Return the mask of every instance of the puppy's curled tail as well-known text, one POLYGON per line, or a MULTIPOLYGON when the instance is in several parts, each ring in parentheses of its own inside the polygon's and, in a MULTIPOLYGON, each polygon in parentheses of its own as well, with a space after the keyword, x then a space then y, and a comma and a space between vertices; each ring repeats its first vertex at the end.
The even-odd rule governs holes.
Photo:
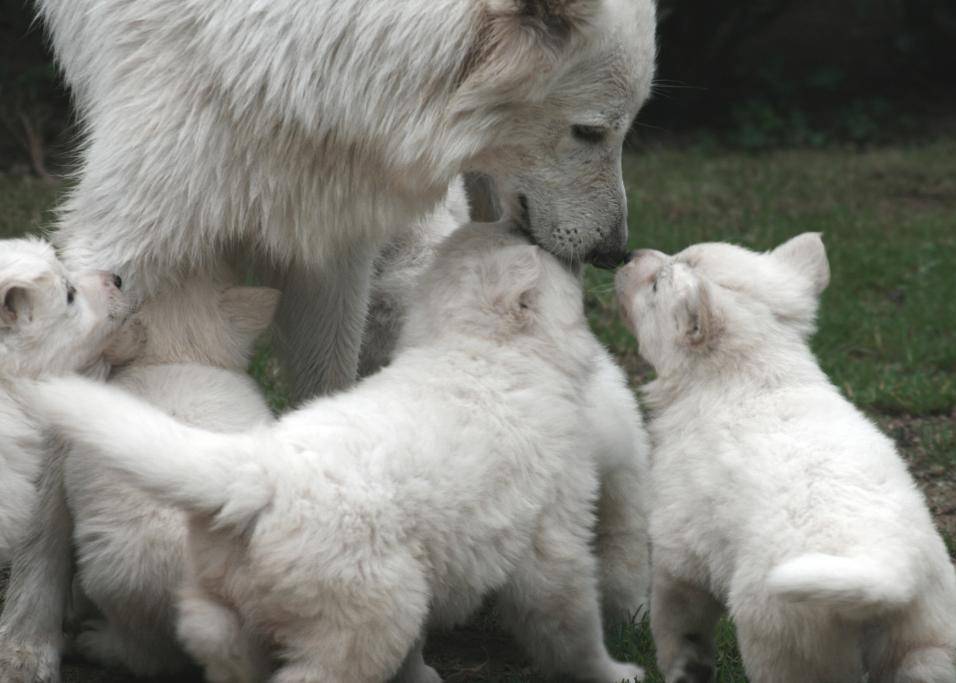
POLYGON ((183 424, 148 403, 121 390, 79 377, 66 377, 42 381, 22 388, 21 396, 41 423, 47 424, 69 443, 81 445, 127 481, 165 503, 189 512, 213 516, 215 528, 233 528, 241 532, 272 499, 272 477, 256 457, 257 453, 273 451, 266 433, 220 434, 183 424))
POLYGON ((905 606, 912 601, 916 593, 915 578, 913 572, 900 565, 898 560, 884 562, 876 558, 835 556, 821 553, 808 553, 783 562, 772 569, 767 578, 767 586, 771 593, 791 602, 820 604, 829 607, 846 618, 864 620, 905 606))

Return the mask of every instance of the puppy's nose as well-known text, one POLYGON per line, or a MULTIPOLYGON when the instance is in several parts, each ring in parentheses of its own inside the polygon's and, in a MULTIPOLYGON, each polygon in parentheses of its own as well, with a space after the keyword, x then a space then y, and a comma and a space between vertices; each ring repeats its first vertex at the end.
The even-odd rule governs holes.
POLYGON ((112 277, 112 282, 117 289, 122 289, 122 279, 119 275, 113 274, 112 277))

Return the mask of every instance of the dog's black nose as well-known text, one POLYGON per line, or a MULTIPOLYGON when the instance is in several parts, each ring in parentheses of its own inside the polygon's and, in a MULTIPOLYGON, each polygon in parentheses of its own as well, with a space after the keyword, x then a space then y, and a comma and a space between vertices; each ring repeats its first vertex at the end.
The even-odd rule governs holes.
POLYGON ((591 264, 598 268, 610 270, 622 265, 628 261, 630 256, 626 250, 616 251, 599 252, 594 254, 588 259, 591 264))
POLYGON ((118 275, 113 274, 115 275, 112 276, 112 281, 115 286, 118 290, 122 288, 122 278, 118 275))

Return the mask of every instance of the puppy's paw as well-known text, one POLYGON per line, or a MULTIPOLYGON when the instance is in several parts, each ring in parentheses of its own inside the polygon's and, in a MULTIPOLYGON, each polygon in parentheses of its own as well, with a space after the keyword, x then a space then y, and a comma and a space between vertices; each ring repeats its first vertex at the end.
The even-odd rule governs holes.
POLYGON ((392 683, 442 683, 443 679, 433 667, 423 664, 413 672, 406 672, 392 680, 392 683))
POLYGON ((13 641, 0 632, 0 681, 7 683, 60 683, 60 651, 53 643, 27 643, 13 641))
POLYGON ((621 683, 622 681, 629 683, 643 681, 645 674, 644 670, 639 666, 628 663, 621 663, 615 662, 610 667, 607 677, 608 683, 621 683))

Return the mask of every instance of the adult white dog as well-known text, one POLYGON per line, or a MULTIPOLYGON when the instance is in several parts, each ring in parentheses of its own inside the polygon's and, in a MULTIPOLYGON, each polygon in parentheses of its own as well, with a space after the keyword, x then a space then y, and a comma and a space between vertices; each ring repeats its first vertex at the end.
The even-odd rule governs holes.
POLYGON ((282 418, 276 427, 225 435, 186 426, 145 404, 110 388, 77 378, 46 384, 33 393, 35 408, 69 439, 100 451, 109 467, 162 500, 181 507, 191 515, 190 574, 180 607, 179 633, 187 649, 204 664, 209 681, 262 680, 269 672, 269 655, 278 659, 275 682, 378 683, 396 675, 416 682, 438 678, 421 660, 420 647, 426 622, 455 623, 477 608, 487 593, 496 592, 504 614, 542 670, 608 683, 642 677, 639 667, 614 662, 605 650, 600 619, 597 568, 591 549, 598 476, 593 440, 620 446, 633 457, 635 418, 632 402, 619 402, 620 374, 588 328, 578 281, 562 264, 516 234, 512 224, 466 226, 447 241, 423 280, 420 299, 412 304, 395 361, 351 391, 314 402, 282 418))
POLYGON ((99 272, 70 273, 58 259, 52 247, 39 239, 0 240, 0 563, 6 564, 28 524, 37 498, 36 488, 49 446, 39 425, 22 408, 14 397, 18 380, 78 371, 101 373, 107 368, 103 357, 112 334, 129 314, 130 305, 119 289, 121 282, 114 274, 99 272))
POLYGON ((956 574, 922 497, 892 443, 839 393, 819 368, 806 342, 813 331, 819 296, 830 280, 826 253, 819 235, 807 232, 762 255, 727 244, 697 244, 674 256, 643 250, 616 277, 622 311, 639 342, 641 354, 654 365, 659 377, 645 389, 654 413, 650 428, 656 448, 652 465, 654 570, 651 620, 659 664, 668 683, 709 681, 713 674, 713 630, 725 604, 733 617, 749 680, 756 683, 855 682, 866 672, 870 683, 953 683, 956 679, 956 574))
POLYGON ((427 2, 380 0, 203 0, 39 0, 38 4, 87 132, 79 180, 64 208, 57 240, 70 263, 110 268, 125 277, 134 296, 152 293, 186 268, 203 265, 222 247, 239 241, 256 254, 266 254, 285 294, 277 314, 298 396, 346 386, 354 380, 372 262, 377 248, 397 227, 410 225, 440 202, 456 173, 472 170, 490 174, 540 246, 568 260, 615 264, 626 243, 626 206, 620 161, 623 138, 649 90, 655 59, 653 0, 438 0, 427 2))

